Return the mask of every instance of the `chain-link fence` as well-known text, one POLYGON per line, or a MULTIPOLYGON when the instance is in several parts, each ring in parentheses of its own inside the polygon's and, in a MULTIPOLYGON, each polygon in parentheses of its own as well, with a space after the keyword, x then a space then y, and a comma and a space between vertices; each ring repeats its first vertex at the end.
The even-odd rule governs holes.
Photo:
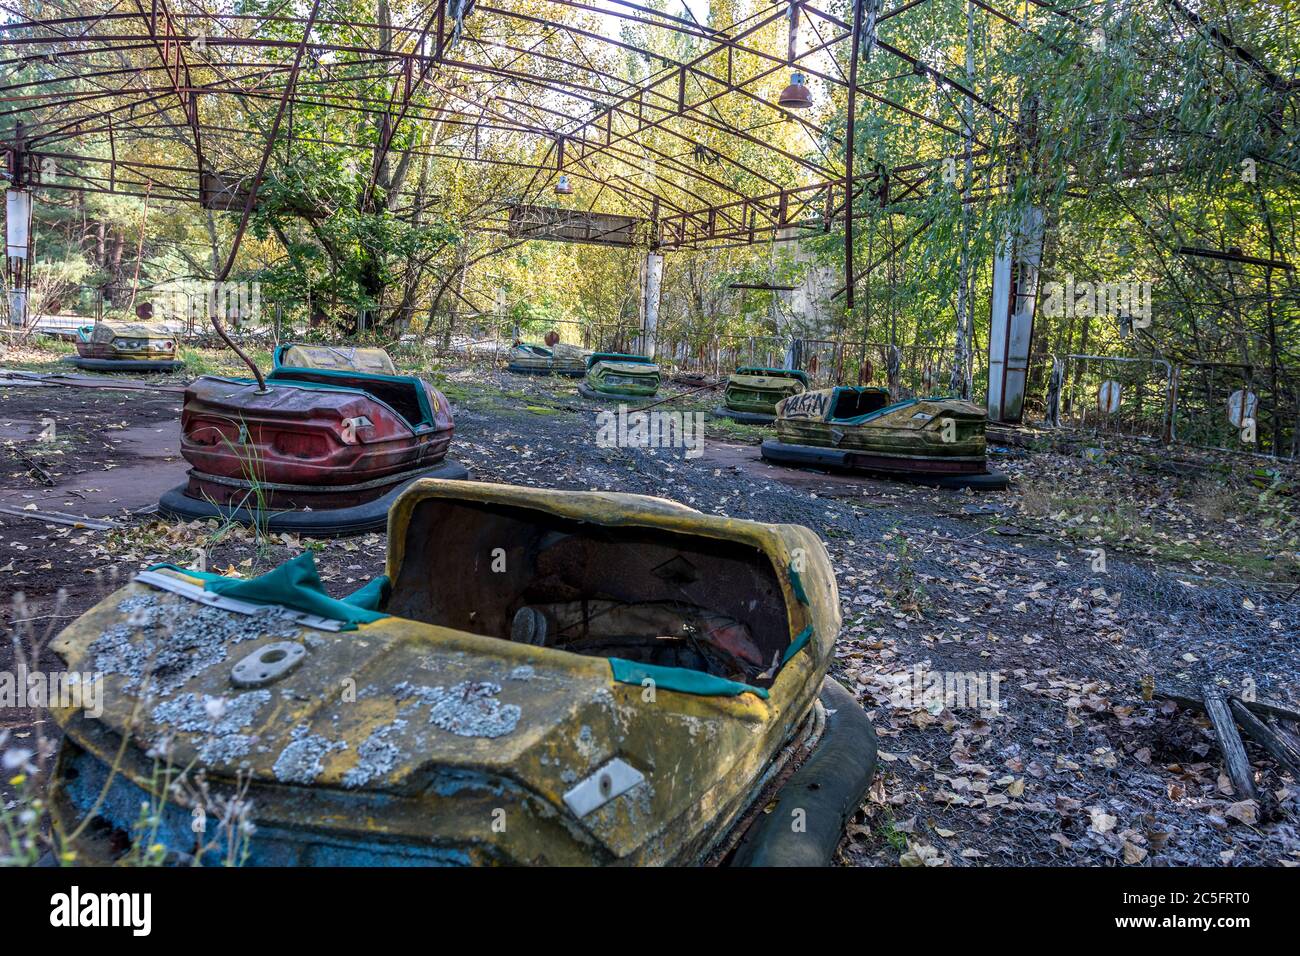
POLYGON ((1163 441, 1172 441, 1176 395, 1176 376, 1169 362, 1157 359, 1069 354, 1054 357, 1046 402, 1046 418, 1048 424, 1091 434, 1135 437, 1163 441))
POLYGON ((1178 440, 1204 447, 1235 451, 1244 451, 1284 458, 1296 458, 1300 442, 1300 370, 1284 367, 1273 368, 1245 363, 1195 362, 1178 365, 1176 432, 1178 440))
POLYGON ((1046 424, 1095 435, 1121 435, 1168 442, 1176 441, 1201 447, 1295 459, 1300 453, 1300 370, 1288 367, 1274 368, 1243 363, 1191 362, 1174 365, 1166 360, 1117 356, 1054 355, 1045 404, 1046 424))

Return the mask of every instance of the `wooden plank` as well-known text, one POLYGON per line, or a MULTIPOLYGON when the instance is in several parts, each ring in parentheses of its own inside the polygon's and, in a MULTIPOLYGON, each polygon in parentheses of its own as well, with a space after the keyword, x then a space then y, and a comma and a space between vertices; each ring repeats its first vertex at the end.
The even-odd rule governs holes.
POLYGON ((1300 781, 1300 750, 1296 750, 1289 741, 1276 734, 1247 708, 1239 699, 1231 698, 1228 702, 1231 711, 1237 722, 1248 735, 1277 761, 1290 770, 1296 779, 1300 781))
MULTIPOLYGON (((1300 724, 1300 713, 1293 708, 1274 700, 1262 698, 1258 698, 1254 700, 1242 701, 1249 710, 1258 715, 1270 716, 1300 724)), ((1204 710, 1204 703, 1199 699, 1182 694, 1170 692, 1155 692, 1154 697, 1171 700, 1183 706, 1198 710, 1204 710)))
POLYGON ((1242 741, 1222 690, 1213 684, 1205 684, 1202 690, 1206 714, 1209 718, 1218 741, 1228 775, 1239 799, 1259 799, 1253 781, 1253 773, 1242 741))
POLYGON ((1251 711, 1257 714, 1263 714, 1294 722, 1300 722, 1300 713, 1294 709, 1272 700, 1261 698, 1251 701, 1244 701, 1245 706, 1251 711))

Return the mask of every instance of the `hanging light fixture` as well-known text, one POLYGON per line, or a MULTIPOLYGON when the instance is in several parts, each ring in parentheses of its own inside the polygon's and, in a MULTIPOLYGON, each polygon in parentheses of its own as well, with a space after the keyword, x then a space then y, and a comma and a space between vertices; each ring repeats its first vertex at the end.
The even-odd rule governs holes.
POLYGON ((813 102, 810 90, 806 84, 804 74, 795 71, 791 76, 791 82, 781 93, 778 99, 778 106, 789 109, 799 109, 811 107, 813 102))
POLYGON ((565 161, 565 152, 566 140, 564 136, 556 139, 556 170, 559 175, 554 188, 555 195, 568 195, 573 193, 573 187, 567 174, 563 173, 565 161))
MULTIPOLYGON (((791 82, 781 93, 778 99, 778 105, 787 109, 801 109, 810 107, 812 103, 811 93, 801 72, 794 71, 791 76, 791 82)), ((787 60, 793 68, 797 58, 799 27, 799 5, 797 0, 792 0, 790 6, 787 60)))

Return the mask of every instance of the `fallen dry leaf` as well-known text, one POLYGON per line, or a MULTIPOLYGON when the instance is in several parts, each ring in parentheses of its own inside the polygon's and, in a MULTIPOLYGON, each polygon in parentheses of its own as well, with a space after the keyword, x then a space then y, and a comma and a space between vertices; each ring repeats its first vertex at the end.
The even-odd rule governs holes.
POLYGON ((1147 850, 1131 842, 1126 841, 1123 845, 1123 856, 1125 863, 1132 865, 1140 863, 1149 855, 1147 850))
POLYGON ((1230 805, 1224 812, 1224 816, 1235 819, 1244 824, 1249 825, 1255 824, 1258 819, 1258 806, 1254 800, 1247 799, 1230 805))
POLYGON ((1118 821, 1116 817, 1105 813, 1101 808, 1089 808, 1090 820, 1090 829, 1103 834, 1107 833, 1115 827, 1118 821))

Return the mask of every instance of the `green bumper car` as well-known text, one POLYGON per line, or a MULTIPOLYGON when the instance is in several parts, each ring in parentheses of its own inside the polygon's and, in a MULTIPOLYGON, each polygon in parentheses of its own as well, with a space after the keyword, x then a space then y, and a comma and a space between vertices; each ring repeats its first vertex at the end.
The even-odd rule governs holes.
POLYGON ((589 399, 612 401, 637 401, 657 395, 660 383, 660 370, 654 360, 644 356, 616 353, 598 353, 588 356, 585 379, 578 387, 580 394, 589 399))
POLYGON ((714 415, 749 424, 771 424, 776 419, 776 407, 782 400, 807 390, 810 384, 808 374, 800 370, 756 367, 741 367, 729 377, 725 392, 724 404, 714 409, 714 415))
POLYGON ((776 438, 762 443, 762 458, 776 464, 859 472, 948 487, 993 490, 1007 486, 1007 477, 988 468, 986 456, 986 413, 982 407, 964 400, 940 397, 913 398, 891 404, 889 391, 883 388, 841 386, 797 394, 777 405, 776 438))
POLYGON ((539 375, 557 375, 571 377, 581 377, 586 374, 586 360, 588 353, 580 347, 558 343, 554 347, 533 343, 518 343, 510 350, 507 370, 516 374, 539 375))

